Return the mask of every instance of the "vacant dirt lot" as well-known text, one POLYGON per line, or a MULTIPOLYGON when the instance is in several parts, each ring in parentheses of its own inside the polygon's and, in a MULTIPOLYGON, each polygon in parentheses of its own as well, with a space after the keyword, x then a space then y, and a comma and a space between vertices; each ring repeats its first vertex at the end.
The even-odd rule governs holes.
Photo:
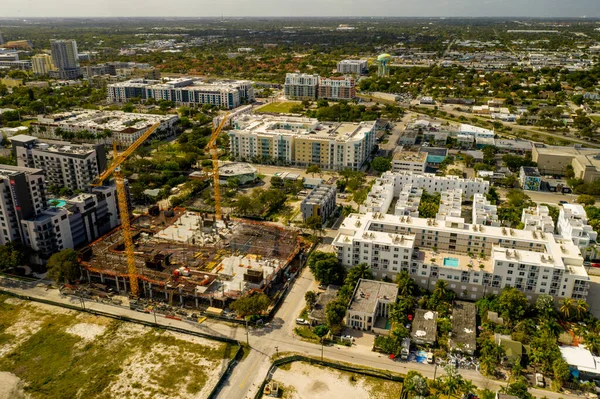
POLYGON ((357 374, 337 370, 300 362, 295 362, 274 371, 273 379, 281 384, 283 392, 283 398, 289 399, 312 398, 327 398, 362 399, 366 398, 377 399, 398 398, 400 392, 401 384, 371 377, 367 377, 357 374))
POLYGON ((33 398, 206 398, 237 348, 222 343, 185 335, 166 332, 132 323, 128 323, 13 298, 0 295, 0 388, 0 399, 33 398))

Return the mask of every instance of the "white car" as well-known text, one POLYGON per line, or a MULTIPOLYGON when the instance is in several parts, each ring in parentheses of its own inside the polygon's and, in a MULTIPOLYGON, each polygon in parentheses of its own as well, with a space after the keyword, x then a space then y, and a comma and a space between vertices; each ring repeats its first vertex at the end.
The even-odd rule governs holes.
POLYGON ((301 325, 308 325, 309 323, 305 319, 301 318, 297 318, 296 320, 296 324, 301 325))
POLYGON ((427 363, 432 364, 434 360, 434 356, 432 352, 428 352, 427 355, 427 363))

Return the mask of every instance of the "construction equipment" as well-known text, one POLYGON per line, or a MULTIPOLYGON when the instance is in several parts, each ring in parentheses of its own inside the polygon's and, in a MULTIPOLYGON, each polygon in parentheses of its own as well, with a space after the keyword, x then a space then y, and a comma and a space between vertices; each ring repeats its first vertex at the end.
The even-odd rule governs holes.
POLYGON ((213 127, 213 131, 210 139, 207 145, 212 157, 213 169, 213 183, 215 206, 215 212, 216 220, 222 219, 221 200, 220 192, 219 169, 218 149, 216 141, 217 141, 218 137, 228 120, 229 112, 223 116, 221 120, 217 126, 213 127))
POLYGON ((132 295, 137 298, 139 295, 139 291, 137 271, 135 261, 134 248, 131 230, 129 209, 125 184, 125 180, 120 169, 120 165, 160 126, 160 123, 155 123, 132 144, 123 152, 120 155, 117 150, 117 145, 116 140, 113 144, 114 150, 114 159, 110 166, 95 181, 91 186, 101 186, 106 179, 112 174, 115 180, 117 192, 118 207, 120 213, 128 271, 130 282, 130 290, 132 295))

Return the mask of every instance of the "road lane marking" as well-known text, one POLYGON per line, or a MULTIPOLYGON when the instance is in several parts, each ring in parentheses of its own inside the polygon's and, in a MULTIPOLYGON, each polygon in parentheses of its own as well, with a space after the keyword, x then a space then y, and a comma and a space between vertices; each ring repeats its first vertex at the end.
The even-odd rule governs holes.
POLYGON ((253 363, 241 384, 239 386, 241 390, 245 385, 249 377, 251 372, 252 372, 259 361, 260 360, 261 360, 259 356, 258 359, 253 363))

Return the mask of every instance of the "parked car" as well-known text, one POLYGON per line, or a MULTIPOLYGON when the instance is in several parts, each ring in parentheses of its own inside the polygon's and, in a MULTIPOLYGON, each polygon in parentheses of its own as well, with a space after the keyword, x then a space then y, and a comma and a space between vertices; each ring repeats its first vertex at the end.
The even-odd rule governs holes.
POLYGON ((309 325, 308 321, 304 320, 306 319, 301 318, 297 318, 296 320, 296 324, 301 325, 309 325))
POLYGON ((432 352, 428 352, 427 355, 427 363, 432 364, 434 360, 434 354, 432 352))
POLYGON ((559 200, 559 204, 568 204, 568 201, 561 200, 560 202, 559 200))

